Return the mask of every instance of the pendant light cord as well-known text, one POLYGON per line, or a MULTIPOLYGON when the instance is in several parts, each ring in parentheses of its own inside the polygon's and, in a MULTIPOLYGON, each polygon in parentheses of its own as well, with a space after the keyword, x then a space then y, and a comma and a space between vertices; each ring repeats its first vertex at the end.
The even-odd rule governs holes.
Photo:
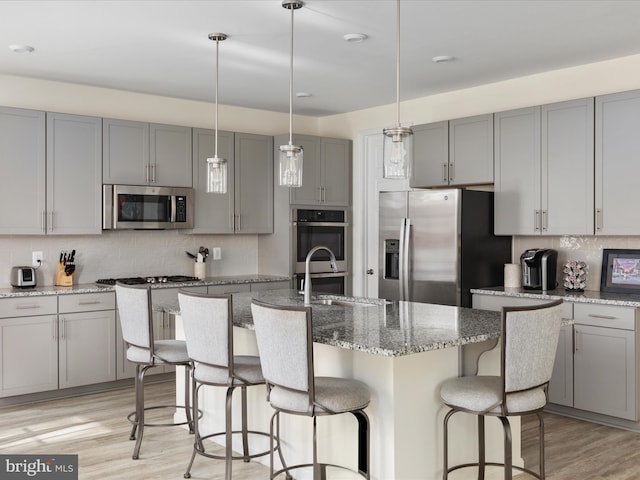
POLYGON ((216 39, 216 74, 215 97, 215 137, 214 156, 217 160, 218 156, 218 95, 219 73, 219 39, 216 39))
POLYGON ((396 113, 397 111, 396 125, 400 128, 400 0, 397 0, 397 20, 396 43, 396 82, 397 86, 396 91, 396 113))
POLYGON ((292 108, 293 98, 293 59, 294 37, 294 12, 295 8, 293 6, 290 8, 291 12, 291 18, 290 53, 290 90, 289 121, 289 128, 290 132, 289 141, 289 145, 293 145, 292 138, 292 127, 293 123, 292 118, 293 112, 292 108))

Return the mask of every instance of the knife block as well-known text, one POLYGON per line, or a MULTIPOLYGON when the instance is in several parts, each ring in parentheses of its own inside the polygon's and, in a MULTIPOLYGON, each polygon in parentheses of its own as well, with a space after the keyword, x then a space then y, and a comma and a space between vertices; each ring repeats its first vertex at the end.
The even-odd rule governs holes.
POLYGON ((65 265, 62 263, 58 263, 55 274, 54 279, 54 286, 73 286, 73 281, 74 273, 68 276, 65 272, 65 265))

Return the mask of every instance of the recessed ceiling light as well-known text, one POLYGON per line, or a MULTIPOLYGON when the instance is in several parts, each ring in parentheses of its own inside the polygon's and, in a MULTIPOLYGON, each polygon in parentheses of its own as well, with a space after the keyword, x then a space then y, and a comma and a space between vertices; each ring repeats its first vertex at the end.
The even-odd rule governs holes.
POLYGON ((16 53, 30 53, 34 51, 34 47, 28 45, 24 45, 12 44, 13 45, 9 45, 9 49, 16 53))
POLYGON ((369 37, 365 34, 361 33, 348 33, 350 34, 346 34, 342 37, 348 42, 351 43, 359 43, 367 39, 369 37))
POLYGON ((304 98, 311 97, 312 95, 311 93, 303 92, 298 92, 297 94, 296 92, 296 97, 299 98, 304 98))
POLYGON ((447 63, 453 61, 455 58, 452 56, 446 55, 442 55, 440 56, 434 56, 431 60, 435 63, 447 63))

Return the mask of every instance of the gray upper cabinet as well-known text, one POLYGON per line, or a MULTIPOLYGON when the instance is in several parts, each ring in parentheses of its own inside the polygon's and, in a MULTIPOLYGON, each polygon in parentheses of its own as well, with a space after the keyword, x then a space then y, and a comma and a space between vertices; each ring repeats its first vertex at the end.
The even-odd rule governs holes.
POLYGON ((45 136, 45 112, 38 111, 0 107, 0 166, 3 173, 0 177, 0 234, 42 234, 45 230, 46 197, 45 136))
POLYGON ((165 186, 192 187, 192 149, 191 128, 114 119, 103 119, 103 183, 108 184, 152 185, 165 186))
POLYGON ((228 187, 226 194, 211 194, 206 192, 206 158, 214 156, 214 130, 194 129, 193 138, 193 181, 196 191, 196 209, 195 226, 191 233, 273 233, 273 227, 273 139, 269 136, 218 131, 218 155, 227 160, 228 187))
POLYGON ((640 235, 640 211, 636 208, 638 180, 640 176, 640 90, 626 92, 596 97, 595 130, 596 134, 595 175, 595 191, 596 235, 640 235))
POLYGON ((593 98, 576 100, 495 113, 495 233, 501 235, 534 235, 593 234, 593 102, 593 98))
MULTIPOLYGON (((290 204, 317 206, 349 206, 351 202, 351 140, 301 135, 294 135, 293 143, 302 146, 304 151, 302 188, 290 188, 290 204)), ((281 136, 276 138, 275 149, 279 153, 279 145, 288 143, 288 137, 281 136)))
POLYGON ((54 113, 47 113, 47 209, 46 230, 47 234, 100 234, 102 223, 101 175, 102 171, 101 155, 102 151, 102 124, 100 118, 54 113))
POLYGON ((101 234, 101 118, 7 108, 0 108, 0 162, 4 172, 11 172, 0 179, 0 198, 3 206, 0 210, 0 234, 101 234), (20 208, 14 208, 18 200, 20 208))
POLYGON ((490 184, 494 182, 493 138, 493 113, 477 116, 414 126, 414 155, 413 170, 410 183, 412 187, 427 187, 490 184))

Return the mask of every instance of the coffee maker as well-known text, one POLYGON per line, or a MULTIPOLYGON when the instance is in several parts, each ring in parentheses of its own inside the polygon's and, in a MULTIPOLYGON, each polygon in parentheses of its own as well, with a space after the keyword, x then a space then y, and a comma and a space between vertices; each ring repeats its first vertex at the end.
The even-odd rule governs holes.
POLYGON ((520 258, 522 273, 522 285, 524 289, 545 291, 555 289, 557 285, 557 251, 550 249, 529 249, 522 253, 520 258))

